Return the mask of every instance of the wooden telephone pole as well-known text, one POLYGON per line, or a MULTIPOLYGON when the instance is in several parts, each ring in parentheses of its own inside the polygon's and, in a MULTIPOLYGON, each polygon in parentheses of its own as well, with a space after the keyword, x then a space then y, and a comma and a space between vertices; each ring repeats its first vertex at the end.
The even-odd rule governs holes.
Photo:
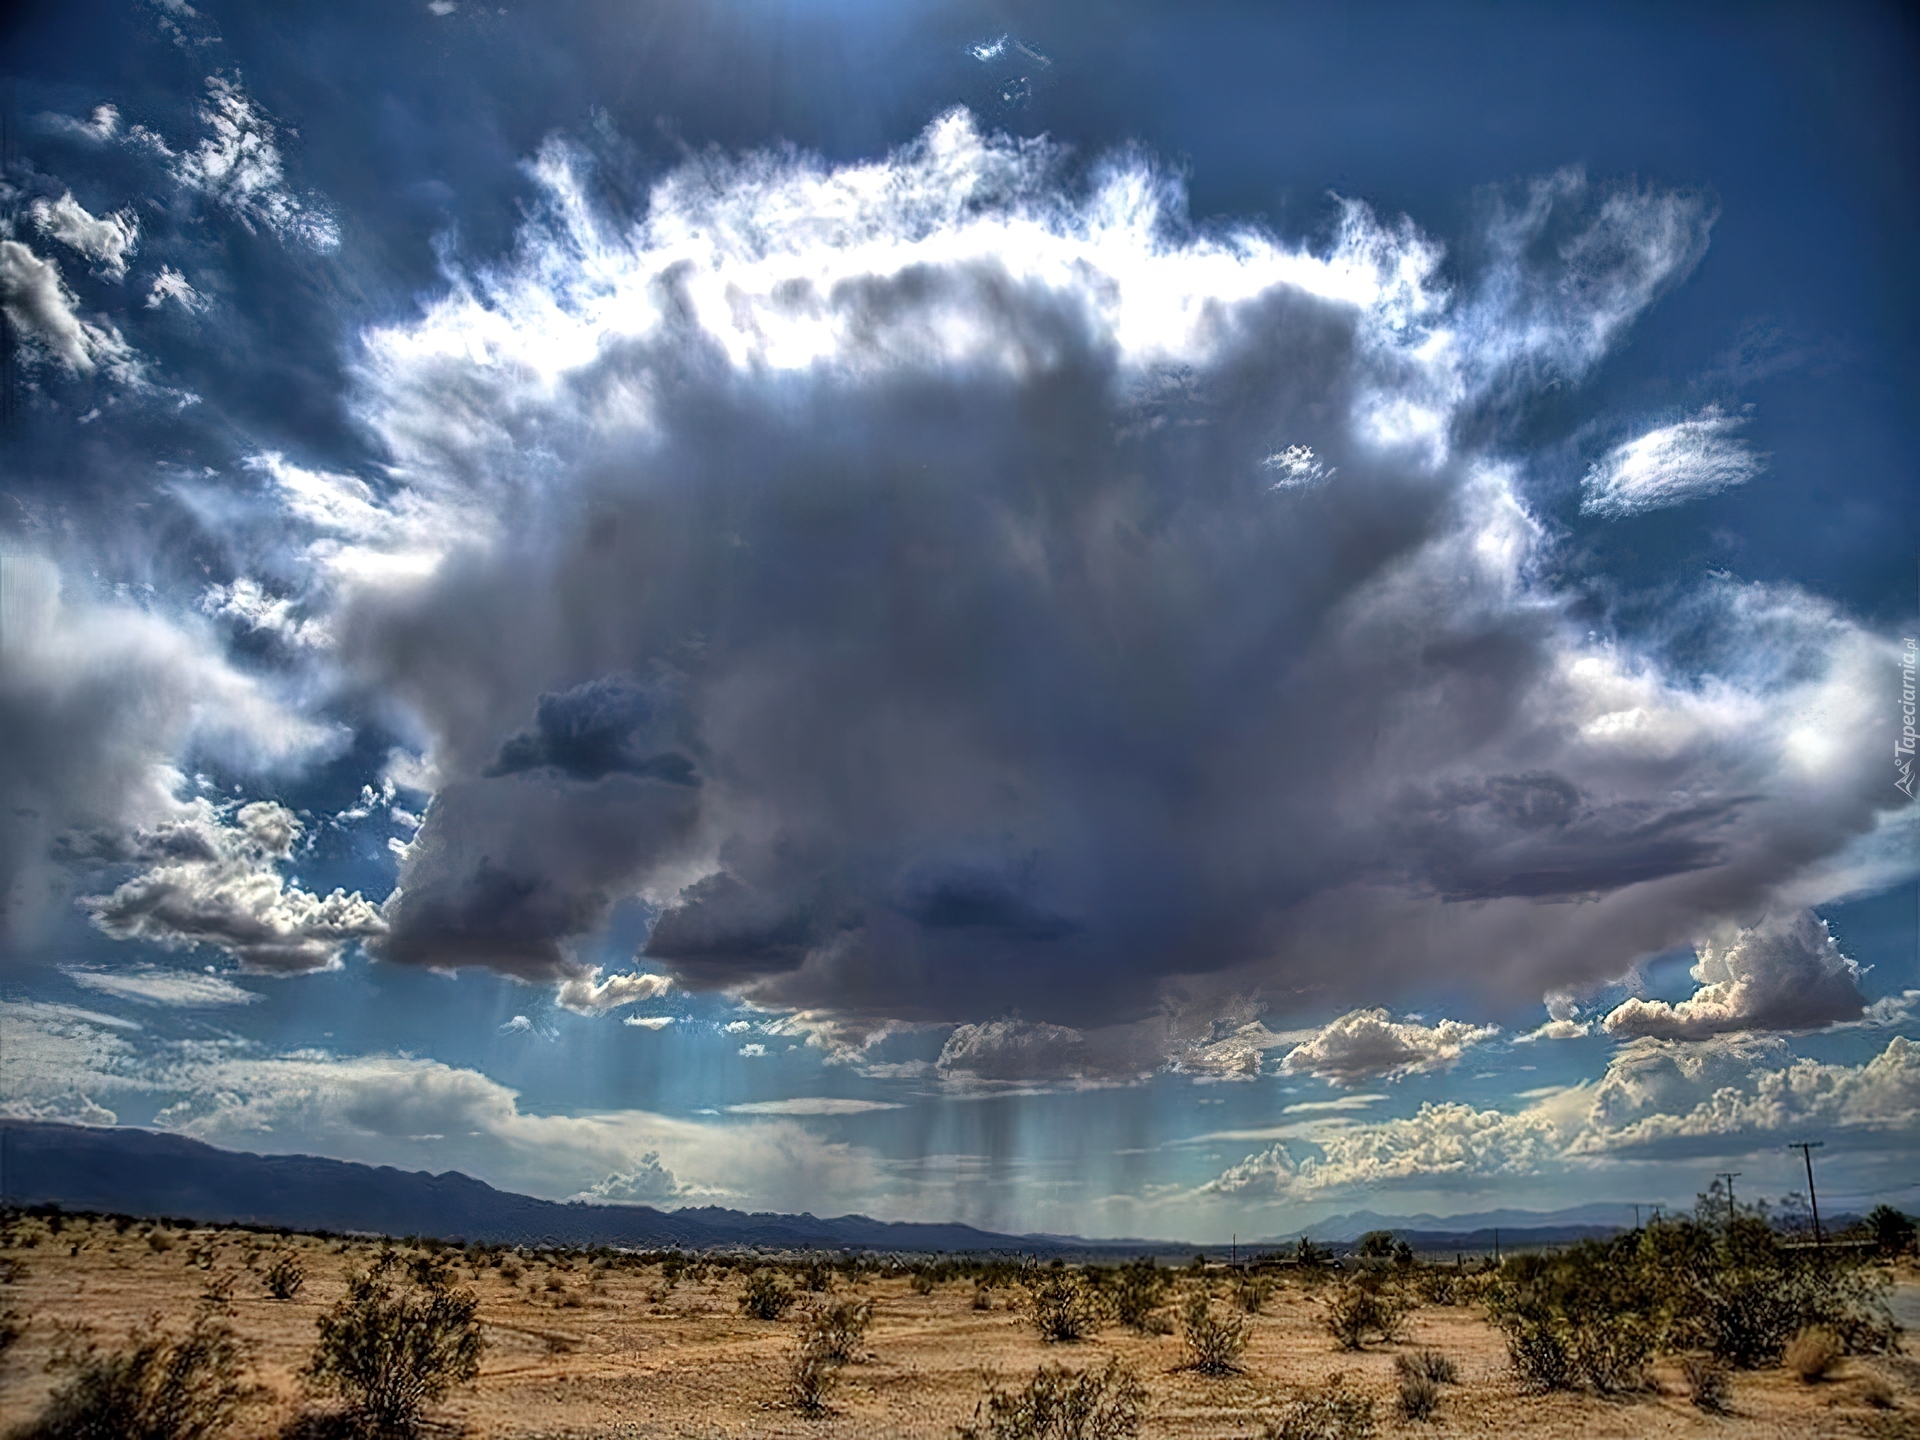
POLYGON ((1812 1217, 1816 1245, 1824 1245, 1824 1239, 1818 1212, 1811 1158, 1811 1149, 1823 1147, 1824 1141, 1790 1143, 1787 1148, 1800 1149, 1803 1155, 1808 1183, 1808 1194, 1812 1217))

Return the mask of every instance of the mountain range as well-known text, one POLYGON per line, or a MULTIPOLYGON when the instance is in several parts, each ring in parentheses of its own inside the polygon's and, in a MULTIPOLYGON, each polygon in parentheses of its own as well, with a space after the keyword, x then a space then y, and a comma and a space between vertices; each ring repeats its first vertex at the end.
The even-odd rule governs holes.
MULTIPOLYGON (((313 1231, 416 1235, 490 1243, 702 1249, 738 1247, 934 1253, 991 1252, 1088 1258, 1149 1253, 1170 1257, 1228 1248, 1148 1239, 1089 1239, 1073 1235, 996 1233, 961 1223, 887 1222, 856 1214, 823 1219, 810 1214, 752 1213, 712 1206, 668 1211, 642 1205, 561 1203, 503 1191, 456 1171, 432 1174, 302 1155, 261 1155, 225 1150, 169 1132, 0 1120, 0 1202, 313 1231)), ((1241 1244, 1240 1253, 1293 1248, 1302 1237, 1338 1248, 1370 1230, 1390 1230, 1422 1251, 1481 1250, 1502 1246, 1557 1244, 1625 1229, 1634 1220, 1631 1205, 1594 1204, 1553 1212, 1501 1210, 1456 1216, 1389 1216, 1366 1210, 1329 1218, 1292 1233, 1241 1244)))

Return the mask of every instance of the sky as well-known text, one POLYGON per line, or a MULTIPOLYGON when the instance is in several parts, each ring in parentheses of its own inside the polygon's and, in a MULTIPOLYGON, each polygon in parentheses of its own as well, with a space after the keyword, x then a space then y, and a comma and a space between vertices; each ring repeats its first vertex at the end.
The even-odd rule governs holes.
POLYGON ((232 1148, 451 1170, 547 1198, 966 1221, 1000 1230, 1213 1240, 1285 1234, 1330 1215, 1687 1202, 1725 1169, 1756 1197, 1804 1189, 1795 1141, 1818 1140, 1822 1206, 1920 1205, 1920 911, 1912 766, 1915 692, 1920 30, 1896 5, 863 3, 101 3, 15 6, 6 22, 0 281, 9 363, 0 498, 0 1113, 168 1129, 232 1148))

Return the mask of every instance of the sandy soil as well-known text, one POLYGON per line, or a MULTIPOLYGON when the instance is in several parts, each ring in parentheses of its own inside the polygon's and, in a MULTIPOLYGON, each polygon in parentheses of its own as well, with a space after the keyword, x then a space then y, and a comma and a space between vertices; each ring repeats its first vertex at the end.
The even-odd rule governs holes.
MULTIPOLYGON (((1920 1437, 1920 1359, 1850 1360, 1831 1382, 1808 1387, 1777 1371, 1734 1376, 1730 1417, 1709 1417, 1691 1408, 1675 1366, 1656 1367, 1657 1390, 1622 1401, 1527 1394, 1510 1375, 1500 1339, 1473 1308, 1426 1307, 1413 1314, 1407 1345, 1437 1347, 1459 1363, 1462 1384, 1446 1388, 1437 1420, 1415 1425, 1393 1415, 1395 1346, 1336 1354, 1318 1323, 1319 1304, 1301 1288, 1283 1286, 1254 1323, 1243 1374, 1214 1380, 1183 1371, 1177 1337, 1135 1337, 1113 1327, 1078 1345, 1043 1345, 997 1291, 993 1310, 973 1310, 971 1284, 952 1283, 920 1296, 903 1280, 870 1280, 835 1292, 876 1301, 867 1360, 842 1368, 828 1415, 809 1419, 781 1405, 796 1324, 742 1318, 735 1277, 684 1278, 669 1290, 656 1268, 598 1270, 577 1262, 526 1263, 515 1281, 492 1267, 460 1273, 481 1297, 488 1349, 480 1378, 436 1413, 470 1436, 583 1440, 617 1437, 951 1437, 991 1380, 1022 1382, 1042 1362, 1095 1367, 1117 1352, 1141 1374, 1151 1396, 1141 1433, 1155 1437, 1251 1437, 1296 1394, 1337 1374, 1378 1400, 1382 1435, 1525 1435, 1570 1440, 1710 1435, 1723 1438, 1920 1437), (1892 1390, 1893 1409, 1867 1404, 1875 1375, 1892 1390)), ((298 1372, 312 1345, 316 1320, 342 1293, 347 1270, 364 1265, 374 1246, 207 1231, 175 1231, 168 1250, 155 1251, 137 1228, 121 1236, 102 1224, 66 1231, 0 1257, 24 1260, 27 1272, 0 1286, 0 1306, 31 1322, 0 1364, 0 1433, 36 1412, 56 1380, 44 1370, 61 1325, 84 1321, 109 1342, 159 1318, 183 1325, 211 1278, 233 1276, 233 1322, 255 1349, 258 1376, 273 1393, 241 1430, 246 1440, 264 1440, 282 1429, 303 1403, 298 1372), (294 1301, 268 1299, 257 1275, 282 1243, 300 1251, 311 1278, 294 1301)), ((1903 1307, 1920 1298, 1910 1278, 1902 1287, 1903 1307)))

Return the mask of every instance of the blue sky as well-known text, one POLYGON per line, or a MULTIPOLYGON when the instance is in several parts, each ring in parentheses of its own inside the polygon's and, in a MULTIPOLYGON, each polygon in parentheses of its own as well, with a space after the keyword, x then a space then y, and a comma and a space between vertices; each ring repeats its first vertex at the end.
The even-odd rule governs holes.
POLYGON ((1825 1137, 1823 1194, 1908 1203, 1920 1088, 1914 815, 1900 749, 1915 630, 1914 28, 1894 7, 868 5, 228 6, 142 1, 25 9, 5 23, 13 109, 0 206, 0 294, 13 344, 14 408, 0 451, 0 1104, 11 1115, 171 1127, 227 1146, 453 1169, 544 1196, 969 1220, 996 1228, 1212 1238, 1284 1233, 1325 1214, 1684 1200, 1730 1164, 1754 1194, 1798 1189, 1787 1141, 1825 1137))

